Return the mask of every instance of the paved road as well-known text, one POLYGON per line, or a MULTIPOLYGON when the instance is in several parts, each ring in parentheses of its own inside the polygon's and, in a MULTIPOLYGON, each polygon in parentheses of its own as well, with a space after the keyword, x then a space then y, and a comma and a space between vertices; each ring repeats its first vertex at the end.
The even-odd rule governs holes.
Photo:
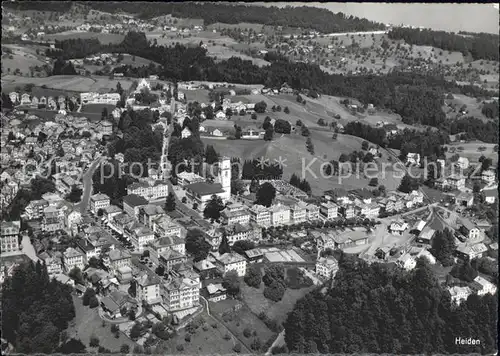
POLYGON ((81 214, 85 213, 89 202, 90 196, 92 192, 92 176, 94 172, 99 165, 100 162, 106 158, 104 157, 99 157, 91 163, 90 167, 82 177, 84 189, 83 187, 82 200, 77 205, 80 209, 81 214))

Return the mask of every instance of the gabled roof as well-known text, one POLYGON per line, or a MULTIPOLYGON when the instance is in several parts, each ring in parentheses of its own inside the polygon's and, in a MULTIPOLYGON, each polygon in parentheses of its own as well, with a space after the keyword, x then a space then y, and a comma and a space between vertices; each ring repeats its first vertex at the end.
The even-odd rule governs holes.
POLYGON ((217 194, 225 192, 224 191, 221 184, 217 183, 212 184, 204 182, 196 182, 198 183, 193 183, 186 186, 185 189, 188 190, 192 191, 194 193, 201 195, 210 195, 217 194))

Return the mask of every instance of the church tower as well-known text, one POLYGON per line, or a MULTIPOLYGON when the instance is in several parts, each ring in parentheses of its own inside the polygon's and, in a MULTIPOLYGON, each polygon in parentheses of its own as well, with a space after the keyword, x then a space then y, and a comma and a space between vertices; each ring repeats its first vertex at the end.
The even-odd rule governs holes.
POLYGON ((227 157, 223 157, 219 162, 219 171, 218 182, 221 184, 224 191, 229 192, 231 191, 231 162, 229 158, 227 157))

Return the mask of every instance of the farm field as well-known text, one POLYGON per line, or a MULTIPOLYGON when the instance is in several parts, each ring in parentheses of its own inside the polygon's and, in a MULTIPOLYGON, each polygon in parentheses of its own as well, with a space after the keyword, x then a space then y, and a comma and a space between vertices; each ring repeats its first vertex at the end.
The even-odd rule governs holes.
POLYGON ((101 33, 85 32, 68 31, 64 32, 42 36, 42 40, 61 40, 81 38, 83 39, 96 38, 103 44, 110 44, 110 43, 114 44, 121 43, 125 36, 122 34, 101 33))
POLYGON ((87 104, 82 107, 81 113, 84 115, 89 114, 101 114, 104 108, 107 108, 109 115, 116 106, 115 105, 107 104, 87 104))
POLYGON ((186 97, 187 101, 191 102, 192 101, 196 101, 199 103, 209 103, 210 99, 209 98, 209 91, 205 89, 199 89, 195 90, 185 90, 183 91, 186 97))
MULTIPOLYGON (((258 338, 261 342, 263 344, 276 334, 268 328, 250 309, 247 305, 243 304, 241 308, 235 312, 229 313, 223 316, 224 313, 240 302, 232 299, 228 299, 226 300, 215 303, 210 302, 210 306, 211 314, 217 316, 217 319, 222 320, 222 323, 234 334, 242 341, 249 350, 254 338, 258 338), (246 338, 243 334, 243 329, 248 328, 253 332, 255 331, 256 335, 246 338)), ((239 285, 243 286, 243 282, 239 285)))
POLYGON ((107 77, 97 76, 87 77, 75 75, 76 76, 61 75, 42 78, 19 77, 19 76, 8 75, 3 77, 2 78, 2 89, 5 86, 12 89, 13 91, 16 86, 23 86, 30 83, 40 87, 44 85, 51 89, 70 91, 75 92, 104 91, 108 91, 116 88, 117 83, 120 82, 124 90, 127 90, 132 84, 132 80, 122 78, 120 79, 110 79, 107 77))
POLYGON ((82 305, 82 299, 81 299, 73 295, 73 300, 75 307, 76 316, 73 322, 67 330, 69 339, 70 338, 74 337, 81 340, 87 347, 89 346, 90 338, 93 334, 98 337, 100 341, 100 345, 114 352, 119 351, 122 344, 129 344, 131 351, 135 344, 132 340, 127 337, 122 333, 119 334, 119 338, 115 338, 114 334, 111 331, 111 324, 107 322, 103 328, 102 321, 98 314, 97 308, 93 309, 82 305))
POLYGON ((155 62, 138 56, 132 56, 129 54, 123 54, 123 60, 118 64, 121 65, 142 66, 148 65, 151 63, 157 65, 159 64, 155 62))

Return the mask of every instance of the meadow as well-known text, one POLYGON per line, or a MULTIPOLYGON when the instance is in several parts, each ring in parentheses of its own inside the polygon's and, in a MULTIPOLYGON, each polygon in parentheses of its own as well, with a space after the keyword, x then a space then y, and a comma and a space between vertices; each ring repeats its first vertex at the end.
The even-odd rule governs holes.
POLYGON ((40 87, 45 86, 50 89, 53 89, 73 92, 108 91, 115 89, 118 82, 121 84, 123 89, 126 90, 132 85, 133 80, 123 78, 117 79, 109 79, 108 77, 98 76, 94 76, 90 77, 74 75, 60 75, 43 78, 20 77, 18 76, 8 75, 2 77, 2 89, 4 85, 12 90, 18 86, 22 87, 27 84, 33 84, 40 87))
POLYGON ((82 39, 96 38, 103 44, 111 44, 109 43, 116 44, 121 43, 126 36, 122 34, 100 33, 88 32, 66 31, 64 32, 42 36, 42 40, 61 40, 81 38, 82 39))

